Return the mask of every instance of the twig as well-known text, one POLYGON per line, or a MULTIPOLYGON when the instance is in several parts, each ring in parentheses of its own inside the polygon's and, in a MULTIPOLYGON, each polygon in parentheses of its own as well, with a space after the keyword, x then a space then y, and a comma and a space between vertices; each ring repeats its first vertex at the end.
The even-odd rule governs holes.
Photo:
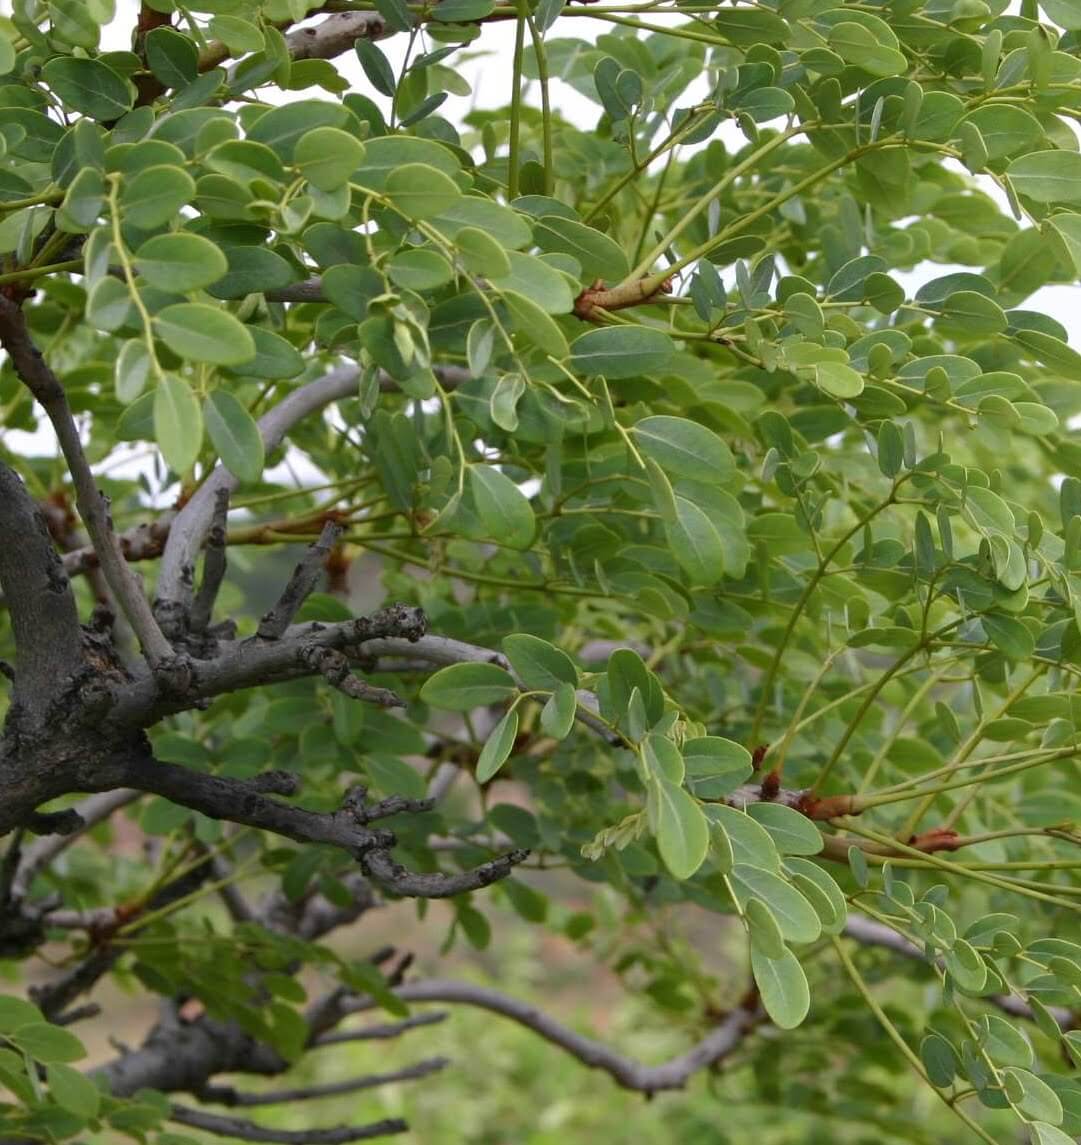
POLYGON ((308 1100, 351 1093, 403 1081, 421 1079, 444 1068, 450 1063, 448 1058, 436 1057, 417 1062, 413 1065, 389 1073, 368 1075, 340 1082, 261 1093, 239 1092, 232 1087, 208 1086, 197 1094, 201 1101, 221 1104, 231 1107, 249 1107, 308 1100))
MULTIPOLYGON (((576 1032, 534 1006, 493 989, 471 983, 449 980, 427 980, 407 984, 395 990, 396 996, 407 1002, 444 1002, 471 1005, 499 1014, 527 1027, 590 1067, 604 1070, 623 1088, 651 1094, 658 1091, 682 1088, 693 1074, 718 1062, 735 1049, 755 1026, 766 1019, 761 1010, 738 1007, 729 1013, 692 1049, 660 1065, 649 1066, 621 1054, 610 1047, 576 1032)), ((378 1004, 371 1000, 364 1000, 369 1008, 378 1004)))
POLYGON ((223 486, 215 491, 214 508, 206 545, 202 580, 191 611, 190 628, 195 633, 203 633, 210 622, 215 602, 226 572, 227 520, 230 490, 223 486))
MULTIPOLYGON (((315 1048, 331 1045, 370 1040, 391 1040, 414 1029, 440 1023, 448 1017, 446 1010, 415 1014, 398 1022, 372 1025, 361 1029, 328 1033, 319 1036, 312 1044, 315 1048)), ((351 1012, 348 1008, 344 1012, 351 1012)))
POLYGON ((170 1107, 170 1120, 220 1136, 238 1138, 245 1141, 280 1143, 284 1145, 331 1145, 375 1138, 405 1132, 408 1127, 404 1120, 393 1118, 357 1127, 340 1127, 328 1129, 311 1129, 295 1131, 273 1129, 247 1120, 213 1114, 173 1103, 170 1107))
POLYGON ((257 636, 264 640, 278 640, 286 630, 314 587, 328 555, 342 533, 342 527, 333 521, 327 521, 324 525, 319 539, 309 547, 303 559, 298 563, 277 602, 262 618, 258 627, 257 636))
POLYGON ((303 650, 302 661, 323 676, 325 680, 335 688, 351 698, 390 708, 406 706, 405 701, 392 690, 373 686, 353 675, 350 662, 341 652, 325 647, 316 647, 303 650))

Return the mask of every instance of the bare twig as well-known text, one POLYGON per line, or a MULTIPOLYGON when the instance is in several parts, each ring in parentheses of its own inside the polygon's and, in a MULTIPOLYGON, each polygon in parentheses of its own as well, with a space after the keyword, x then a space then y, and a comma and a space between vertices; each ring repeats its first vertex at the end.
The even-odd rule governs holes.
POLYGON ((207 538, 202 580, 192 608, 190 626, 192 631, 198 633, 204 632, 211 620, 214 605, 227 568, 226 544, 227 516, 230 490, 224 486, 215 491, 214 509, 207 538))
POLYGON ((260 1093, 239 1092, 232 1087, 209 1086, 197 1095, 201 1101, 217 1103, 231 1107, 250 1107, 316 1099, 356 1092, 385 1085, 426 1077, 446 1067, 449 1063, 449 1058, 435 1057, 417 1062, 413 1065, 388 1073, 367 1075, 339 1082, 260 1093))
POLYGON ((413 1015, 397 1022, 371 1025, 360 1029, 322 1034, 312 1044, 316 1047, 371 1040, 391 1040, 414 1029, 437 1024, 449 1017, 447 1011, 431 1011, 413 1015))
POLYGON ((238 1138, 245 1141, 279 1143, 283 1145, 332 1145, 392 1135, 407 1131, 407 1123, 401 1119, 387 1119, 364 1126, 292 1131, 274 1129, 243 1119, 213 1114, 172 1103, 169 1116, 173 1121, 220 1136, 238 1138))
POLYGON ((309 547, 304 557, 297 565, 277 602, 262 618, 258 627, 257 636, 265 640, 275 640, 281 637, 313 589, 328 555, 342 533, 342 527, 333 521, 327 521, 318 540, 309 547))
MULTIPOLYGON (((434 979, 405 984, 394 991, 398 997, 407 1002, 444 1002, 471 1005, 499 1014, 527 1027, 590 1067, 606 1071, 621 1087, 649 1094, 659 1091, 682 1088, 693 1074, 718 1062, 735 1049, 755 1026, 766 1019, 761 1010, 739 1007, 730 1012, 694 1047, 662 1064, 649 1066, 621 1054, 605 1044, 577 1033, 534 1006, 490 988, 467 982, 434 979)), ((377 1003, 370 999, 359 999, 353 1010, 373 1008, 377 1003)))

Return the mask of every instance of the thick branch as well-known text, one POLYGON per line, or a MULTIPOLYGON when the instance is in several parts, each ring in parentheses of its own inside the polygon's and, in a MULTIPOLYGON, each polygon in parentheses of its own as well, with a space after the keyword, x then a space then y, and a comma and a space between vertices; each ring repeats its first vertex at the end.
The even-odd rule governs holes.
POLYGON ((173 651, 153 616, 149 604, 135 575, 126 563, 113 530, 107 502, 98 488, 83 450, 76 425, 63 387, 32 340, 22 311, 16 303, 0 295, 0 342, 7 351, 17 374, 45 410, 52 424, 73 481, 79 513, 86 527, 110 589, 119 603, 138 638, 149 663, 153 666, 173 658, 173 651))
MULTIPOLYGON (((536 1007, 492 989, 471 983, 448 980, 428 980, 401 985, 394 993, 404 1001, 459 1003, 478 1007, 508 1018, 530 1029, 567 1052, 587 1066, 605 1071, 623 1088, 650 1094, 664 1090, 681 1089, 694 1074, 719 1062, 739 1045, 754 1026, 765 1019, 761 1012, 740 1007, 725 1016, 712 1031, 690 1050, 660 1065, 649 1066, 621 1054, 604 1044, 580 1034, 559 1022, 536 1007)), ((360 1010, 373 1007, 376 1003, 364 998, 353 1009, 360 1010)))
POLYGON ((293 60, 312 59, 330 59, 352 50, 357 39, 379 40, 393 34, 393 30, 388 30, 382 17, 376 12, 351 12, 330 15, 316 25, 295 30, 286 36, 286 43, 293 60))
POLYGON ((79 618, 68 578, 54 547, 42 513, 16 473, 0 461, 0 582, 8 602, 17 655, 13 695, 15 704, 35 725, 44 719, 57 690, 80 669, 83 661, 79 618))

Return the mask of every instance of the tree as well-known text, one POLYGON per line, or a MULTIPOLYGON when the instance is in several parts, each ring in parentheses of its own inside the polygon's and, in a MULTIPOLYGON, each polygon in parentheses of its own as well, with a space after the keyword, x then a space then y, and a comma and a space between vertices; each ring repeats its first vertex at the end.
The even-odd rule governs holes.
POLYGON ((170 1123, 237 1140, 346 1142, 402 1132, 399 1119, 343 1127, 292 1132, 197 1106, 305 1100, 439 1071, 429 1058, 376 1078, 256 1093, 221 1086, 219 1074, 277 1077, 328 1041, 405 1034, 437 1018, 424 1003, 480 1007, 521 1024, 618 1085, 649 1095, 717 1073, 720 1101, 770 1104, 752 1123, 765 1140, 799 1111, 827 1119, 830 1140, 960 1141, 1065 1143, 1081 1132, 1080 816, 1081 536, 1081 358, 1060 322, 1024 304, 1040 288, 1081 274, 1081 159, 1072 126, 1081 105, 1081 16, 1072 0, 1006 0, 606 4, 265 0, 147 0, 127 51, 100 50, 109 0, 16 0, 0 27, 0 395, 0 563, 9 695, 0 750, 0 956, 7 971, 54 945, 45 979, 0 997, 0 1127, 4 1142, 114 1136, 177 1145, 170 1123), (510 995, 470 981, 418 978, 380 928, 380 904, 450 898, 455 938, 484 947, 494 899, 644 982, 658 1023, 688 1030, 684 1053, 647 1065, 510 995), (162 999, 161 1019, 140 1043, 85 1073, 77 1023, 107 1022, 94 991, 112 974, 162 999), (500 20, 516 29, 508 111, 455 113, 458 56, 500 20), (709 912, 732 969, 721 979, 663 928, 692 905, 709 912), (553 865, 623 905, 610 918, 551 905, 553 865), (596 124, 570 124, 552 108, 555 76, 598 105, 596 124), (149 839, 150 867, 108 857, 123 825, 149 839), (337 954, 323 939, 360 918, 371 959, 337 954), (56 456, 22 451, 10 432, 48 426, 56 456), (656 923, 653 943, 616 941, 624 920, 656 923), (355 51, 366 81, 354 91, 332 62, 355 51), (377 41, 409 38, 397 73, 377 41), (353 1013, 384 1009, 379 1026, 339 1028, 353 1013), (364 608, 350 605, 350 568, 362 570, 364 608), (326 986, 306 998, 301 970, 326 986))

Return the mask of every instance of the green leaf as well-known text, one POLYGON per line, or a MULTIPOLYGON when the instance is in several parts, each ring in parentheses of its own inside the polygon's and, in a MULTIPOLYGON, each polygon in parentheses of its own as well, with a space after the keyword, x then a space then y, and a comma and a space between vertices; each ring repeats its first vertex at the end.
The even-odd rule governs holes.
POLYGON ((294 162, 306 179, 313 185, 323 191, 333 191, 348 183, 365 158, 365 147, 352 135, 336 127, 324 126, 309 131, 297 142, 294 153, 294 162))
POLYGON ((747 814, 765 828, 772 838, 781 855, 813 855, 819 853, 824 845, 822 835, 812 821, 792 808, 776 803, 758 803, 748 804, 747 814))
POLYGON ((982 957, 969 943, 962 939, 957 939, 945 953, 945 964, 947 969, 959 988, 964 992, 976 994, 982 990, 987 979, 987 967, 982 957))
POLYGON ((184 474, 191 468, 198 456, 203 439, 203 421, 198 402, 187 381, 175 375, 167 375, 159 384, 153 393, 153 413, 154 435, 166 462, 177 474, 184 474))
POLYGON ((257 481, 262 473, 264 462, 264 444, 256 422, 248 411, 231 392, 218 388, 208 395, 204 405, 204 417, 210 438, 224 465, 241 481, 257 481))
POLYGON ((1041 203, 1081 203, 1081 152, 1061 150, 1050 150, 1029 153, 1011 161, 1006 173, 1010 183, 1017 193, 1041 203))
POLYGON ((552 691, 565 682, 577 688, 578 682, 578 672, 574 664, 566 653, 544 640, 526 633, 515 633, 503 639, 502 648, 513 669, 527 689, 552 691))
POLYGON ((33 1023, 21 1026, 10 1032, 9 1038, 15 1045, 41 1063, 64 1063, 78 1060, 86 1056, 86 1050, 78 1037, 63 1028, 47 1023, 33 1023))
POLYGON ((387 274, 395 284, 406 289, 421 291, 433 290, 451 281, 454 276, 453 269, 444 257, 435 250, 414 248, 396 252, 386 264, 387 274))
POLYGON ((872 31, 860 24, 842 21, 831 29, 828 40, 829 45, 843 60, 876 76, 885 77, 904 74, 908 67, 908 62, 903 53, 879 40, 872 31))
POLYGON ((644 418, 636 423, 633 430, 639 448, 658 463, 670 475, 689 478, 706 483, 723 484, 735 473, 735 463, 727 444, 711 430, 704 426, 685 418, 660 415, 644 418))
POLYGON ((133 86, 113 69, 98 59, 58 56, 45 63, 41 70, 41 77, 68 109, 101 121, 117 120, 132 108, 135 95, 133 86))
POLYGON ((753 947, 771 959, 782 958, 786 949, 780 928, 770 909, 761 900, 751 897, 744 906, 744 914, 753 947))
POLYGON ((815 941, 821 935, 821 923, 817 914, 804 897, 789 883, 776 873, 753 866, 736 863, 731 876, 735 892, 741 905, 752 896, 758 897, 768 905, 778 921, 786 941, 803 943, 815 941))
POLYGON ((721 737, 705 736, 685 740, 682 749, 688 783, 694 793, 704 799, 717 799, 727 797, 752 775, 751 755, 740 745, 721 737))
POLYGON ((534 228, 534 240, 542 250, 563 252, 574 257, 580 265, 584 280, 600 279, 619 282, 631 272, 627 255, 619 245, 607 235, 575 220, 547 214, 538 220, 534 228))
POLYGON ((940 1034, 933 1033, 924 1037, 919 1048, 920 1058, 931 1082, 938 1088, 948 1088, 953 1082, 955 1077, 963 1076, 961 1063, 958 1055, 952 1044, 940 1034))
POLYGON ((456 711, 467 711, 476 707, 499 703, 513 697, 517 690, 513 679, 508 672, 494 664, 486 663, 460 663, 443 668, 430 677, 420 689, 420 699, 433 707, 456 711))
POLYGON ((475 775, 477 782, 482 784, 487 782, 497 773, 512 751, 518 732, 519 719, 517 709, 511 709, 499 722, 492 731, 484 745, 478 758, 475 775))
POLYGON ((1062 1103, 1055 1091, 1041 1079, 1027 1070, 1015 1067, 1008 1067, 1003 1070, 1006 1095, 1022 1117, 1031 1121, 1040 1121, 1055 1125, 1061 1124, 1063 1116, 1062 1103))
POLYGON ((197 79, 199 56, 198 49, 192 39, 170 27, 153 28, 146 36, 144 46, 148 66, 155 77, 167 88, 183 88, 197 79))
POLYGON ((206 287, 223 276, 228 268, 226 257, 217 245, 200 235, 184 233, 174 233, 153 237, 142 244, 135 253, 135 263, 139 272, 151 286, 174 293, 186 293, 206 287))
POLYGON ((793 885, 810 903, 818 915, 824 932, 828 934, 840 934, 843 930, 847 915, 847 904, 844 894, 834 879, 820 866, 806 859, 789 856, 784 859, 784 866, 790 877, 793 885))
POLYGON ((475 274, 483 275, 493 278, 510 275, 511 267, 507 252, 499 242, 486 232, 475 227, 466 226, 457 230, 454 240, 467 270, 475 274))
POLYGON ((577 709, 577 704, 574 686, 568 683, 558 685, 542 709, 540 719, 542 730, 548 735, 556 739, 562 740, 569 734, 573 726, 577 709))
POLYGON ((148 230, 169 222, 195 195, 195 182, 184 169, 169 165, 155 165, 140 170, 130 178, 125 176, 118 200, 124 222, 141 229, 148 230))
POLYGON ((681 786, 663 778, 658 778, 649 784, 648 792, 651 821, 661 857, 672 876, 678 880, 689 879, 703 863, 709 848, 709 828, 701 807, 681 786))
POLYGON ((717 583, 724 575, 724 547, 719 533, 706 513, 686 497, 675 496, 675 517, 664 522, 665 534, 673 555, 688 576, 692 584, 707 586, 717 583))
POLYGON ((376 90, 385 96, 394 97, 396 82, 393 70, 384 53, 370 39, 360 38, 355 41, 354 47, 362 68, 366 76, 376 90))
POLYGON ((386 178, 385 191, 396 209, 409 218, 423 220, 439 215, 448 209, 461 194, 457 184, 443 171, 423 163, 406 163, 390 171, 386 178))
POLYGON ((481 522, 489 536, 514 549, 526 549, 531 545, 536 531, 536 521, 530 501, 507 476, 495 468, 485 465, 472 465, 468 471, 470 486, 481 522))
POLYGON ((196 303, 181 303, 165 307, 154 318, 155 333, 180 357, 196 361, 226 365, 244 363, 255 356, 255 344, 250 331, 229 312, 206 304, 196 303))
POLYGON ((807 981, 802 968, 792 952, 786 949, 781 958, 773 959, 752 945, 751 954, 752 972, 761 997, 763 1006, 774 1024, 781 1029, 793 1029, 800 1025, 809 1011, 810 997, 807 981))
POLYGON ((825 392, 835 397, 846 399, 857 397, 862 393, 864 386, 864 379, 858 371, 843 363, 826 361, 815 366, 816 383, 825 392))
POLYGON ((571 367, 578 373, 587 375, 602 374, 610 380, 657 374, 665 370, 675 357, 675 347, 670 337, 661 331, 639 326, 618 326, 591 330, 576 338, 571 347, 571 367))
POLYGON ((1018 618, 1001 613, 985 613, 979 618, 991 642, 1012 660, 1029 660, 1035 649, 1035 637, 1025 624, 1018 618))
POLYGON ((140 339, 125 342, 116 358, 114 378, 117 399, 125 405, 133 401, 143 392, 151 372, 152 363, 146 343, 140 339))
POLYGON ((41 1023, 45 1021, 43 1014, 37 1006, 21 998, 7 995, 0 995, 0 1033, 7 1034, 19 1027, 30 1024, 41 1023))
POLYGON ((89 1120, 97 1116, 100 1107, 101 1093, 90 1079, 71 1067, 57 1062, 47 1065, 46 1074, 50 1093, 53 1099, 60 1107, 77 1116, 89 1120))
MULTIPOLYGON (((706 815, 718 830, 722 830, 728 841, 736 864, 753 867, 779 874, 781 870, 780 858, 772 838, 760 825, 744 812, 720 803, 706 805, 706 815)), ((692 757, 688 757, 688 769, 692 757)))
POLYGON ((505 289, 500 293, 510 315, 514 329, 547 354, 557 359, 563 359, 569 352, 566 340, 558 325, 544 309, 529 298, 513 290, 505 289))

